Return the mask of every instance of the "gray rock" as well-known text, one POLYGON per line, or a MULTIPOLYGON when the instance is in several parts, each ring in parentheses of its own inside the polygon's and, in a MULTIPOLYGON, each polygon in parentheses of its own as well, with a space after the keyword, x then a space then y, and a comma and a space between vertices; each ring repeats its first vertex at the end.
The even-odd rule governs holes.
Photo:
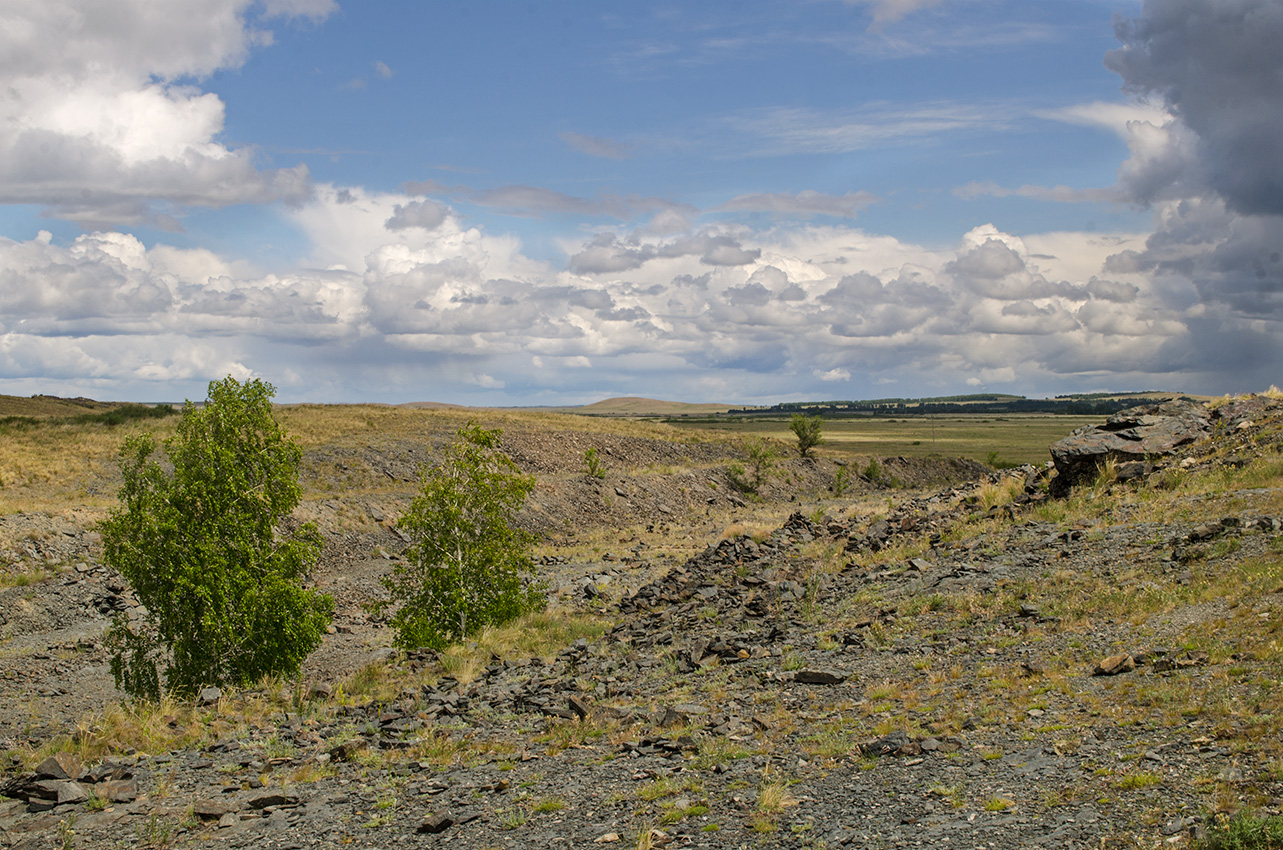
POLYGON ((439 834, 455 824, 454 818, 447 812, 440 812, 426 815, 422 820, 416 829, 416 832, 422 834, 439 834))
POLYGON ((298 805, 301 799, 297 796, 279 791, 265 791, 248 798, 245 802, 250 809, 264 809, 270 807, 291 806, 298 805))
POLYGON ((80 783, 73 781, 57 781, 56 800, 58 805, 78 804, 88 801, 89 795, 85 788, 80 783))
POLYGON ((137 781, 132 778, 103 781, 94 786, 94 794, 102 799, 112 802, 132 802, 137 799, 138 793, 137 781))
POLYGON ((1135 670, 1136 663, 1132 655, 1124 653, 1104 658, 1096 665, 1092 675, 1097 676, 1111 676, 1135 670))
POLYGON ((242 806, 239 800, 230 795, 225 797, 197 799, 193 805, 193 814, 198 818, 205 820, 221 820, 224 816, 237 813, 241 810, 242 806))
POLYGON ((796 672, 794 678, 796 682, 804 684, 829 685, 840 684, 846 680, 847 675, 839 672, 826 670, 815 670, 800 670, 796 672))
POLYGON ((35 769, 35 773, 42 779, 61 780, 77 780, 83 775, 83 768, 79 759, 72 754, 64 751, 56 753, 42 761, 35 769))
POLYGON ((1052 495, 1059 497, 1066 495, 1073 486, 1092 480, 1101 466, 1111 460, 1119 462, 1145 461, 1147 457, 1170 454, 1178 447, 1195 441, 1209 434, 1212 415, 1206 407, 1195 402, 1175 399, 1160 404, 1139 406, 1118 413, 1108 419, 1104 425, 1081 428, 1049 447, 1058 475, 1052 482, 1052 495))

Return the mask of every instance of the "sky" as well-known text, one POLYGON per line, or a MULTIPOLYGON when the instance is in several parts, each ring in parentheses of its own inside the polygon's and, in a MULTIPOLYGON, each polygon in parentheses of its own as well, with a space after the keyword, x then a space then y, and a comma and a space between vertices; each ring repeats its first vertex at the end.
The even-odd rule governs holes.
POLYGON ((0 0, 0 392, 146 401, 203 399, 208 382, 227 376, 271 381, 281 402, 445 402, 483 406, 580 404, 620 395, 744 404, 998 392, 1040 397, 1083 391, 1160 389, 1209 394, 1262 390, 1283 377, 1283 4, 1275 0, 774 0, 488 2, 421 0, 0 0))

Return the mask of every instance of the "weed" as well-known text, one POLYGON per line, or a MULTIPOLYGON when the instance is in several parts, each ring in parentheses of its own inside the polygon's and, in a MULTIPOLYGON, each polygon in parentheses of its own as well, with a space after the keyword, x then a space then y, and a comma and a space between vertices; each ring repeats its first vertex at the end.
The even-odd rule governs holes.
POLYGON ((62 850, 71 850, 74 846, 74 838, 75 834, 74 827, 76 819, 75 813, 67 818, 59 822, 57 829, 57 838, 59 846, 62 850))
POLYGON ((850 487, 853 477, 849 467, 844 464, 839 466, 835 475, 831 486, 831 490, 835 496, 841 497, 850 487))
POLYGON ((506 811, 500 810, 496 812, 499 816, 498 828, 508 831, 518 829, 526 823, 527 819, 525 811, 520 808, 514 808, 506 811))
POLYGON ((561 811, 567 807, 567 802, 559 798, 547 798, 540 801, 533 807, 533 811, 539 813, 552 813, 561 811))
POLYGON ((591 447, 585 451, 584 458, 585 470, 588 475, 595 479, 603 479, 607 476, 599 454, 596 448, 591 447))
POLYGON ((1276 816, 1258 817, 1246 814, 1240 814, 1223 823, 1214 824, 1209 827, 1206 838, 1196 844, 1197 850, 1274 850, 1283 846, 1283 817, 1276 816))
POLYGON ((1122 776, 1114 785, 1121 790, 1131 790, 1140 789, 1157 785, 1162 783, 1162 776, 1151 772, 1140 772, 1122 776))
POLYGON ((961 809, 965 803, 960 785, 941 785, 932 786, 928 792, 946 801, 955 809, 961 809))
POLYGON ((707 814, 709 810, 702 802, 683 806, 674 804, 665 806, 661 821, 666 824, 671 824, 679 822, 689 817, 701 816, 707 814))
POLYGON ((758 795, 757 810, 761 813, 777 813, 785 808, 797 805, 800 801, 789 792, 787 783, 778 781, 763 786, 758 795))
POLYGON ((162 850, 169 847, 173 844, 175 837, 173 824, 160 818, 153 812, 144 823, 138 824, 135 828, 135 833, 138 845, 149 850, 162 850))

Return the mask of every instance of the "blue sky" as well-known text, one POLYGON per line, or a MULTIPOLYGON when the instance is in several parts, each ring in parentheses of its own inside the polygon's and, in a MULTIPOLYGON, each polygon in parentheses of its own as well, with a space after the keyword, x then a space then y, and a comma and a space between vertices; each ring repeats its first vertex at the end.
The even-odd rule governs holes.
POLYGON ((564 404, 622 395, 744 403, 983 391, 1030 394, 1157 387, 1223 394, 1277 383, 1280 303, 1280 130, 1283 12, 1270 0, 819 0, 671 3, 469 3, 206 0, 169 3, 164 16, 142 0, 48 0, 2 13, 0 69, 10 95, 0 105, 0 392, 144 399, 202 397, 206 381, 228 374, 267 378, 285 401, 445 401, 469 404, 564 404))

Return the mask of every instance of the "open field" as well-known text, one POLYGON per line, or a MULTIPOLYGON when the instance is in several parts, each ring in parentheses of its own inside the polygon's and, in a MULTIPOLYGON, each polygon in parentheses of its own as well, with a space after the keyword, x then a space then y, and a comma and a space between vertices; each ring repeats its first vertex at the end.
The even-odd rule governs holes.
MULTIPOLYGON (((1103 423, 1105 417, 1081 417, 1035 414, 1012 414, 1000 417, 960 415, 934 417, 825 419, 823 430, 825 442, 819 450, 820 455, 845 456, 964 457, 986 462, 994 451, 1002 462, 1041 464, 1049 459, 1048 446, 1079 426, 1103 423)), ((741 420, 727 419, 690 421, 673 420, 669 423, 679 429, 696 431, 715 430, 774 439, 793 445, 797 441, 789 428, 789 418, 765 419, 755 417, 741 420)))

